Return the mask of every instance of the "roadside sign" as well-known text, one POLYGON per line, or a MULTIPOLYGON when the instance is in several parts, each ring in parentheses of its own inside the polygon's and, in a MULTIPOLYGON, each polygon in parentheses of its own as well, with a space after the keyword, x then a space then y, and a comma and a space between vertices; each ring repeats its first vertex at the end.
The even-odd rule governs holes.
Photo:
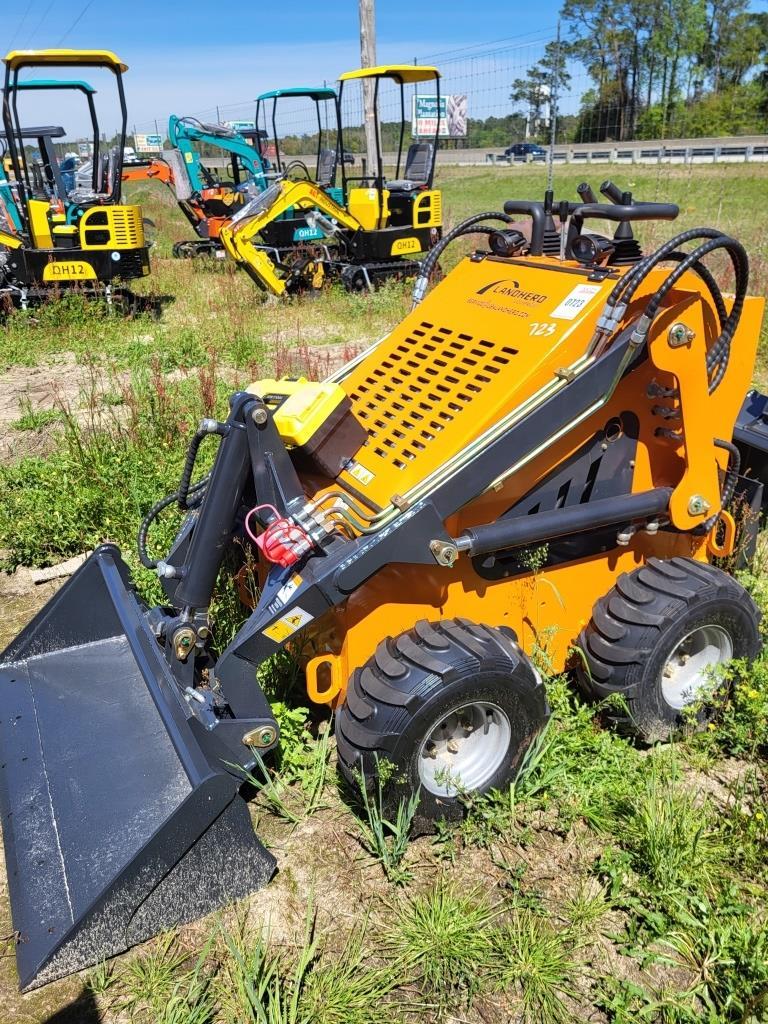
POLYGON ((91 145, 87 142, 78 142, 78 153, 81 158, 89 158, 91 155, 91 145))
POLYGON ((229 120, 224 122, 225 126, 236 132, 249 131, 253 130, 255 127, 255 122, 251 120, 229 120))
MULTIPOLYGON (((466 95, 450 94, 440 97, 440 125, 439 136, 447 138, 462 138, 467 136, 467 113, 468 107, 466 95)), ((412 118, 412 137, 417 138, 434 138, 437 126, 437 97, 433 95, 417 95, 413 97, 412 118)))
POLYGON ((158 134, 135 134, 134 138, 136 151, 144 153, 161 153, 163 149, 163 137, 158 134))

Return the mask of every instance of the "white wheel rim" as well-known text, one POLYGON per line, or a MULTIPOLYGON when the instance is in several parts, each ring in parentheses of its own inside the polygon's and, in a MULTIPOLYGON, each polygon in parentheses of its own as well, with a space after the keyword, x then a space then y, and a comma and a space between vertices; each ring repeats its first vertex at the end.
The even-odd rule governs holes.
POLYGON ((727 631, 718 625, 710 624, 701 626, 686 635, 676 646, 664 666, 661 677, 661 689, 664 700, 672 708, 680 710, 689 705, 711 690, 714 680, 712 670, 733 658, 733 642, 727 631))
POLYGON ((454 796, 459 792, 471 792, 482 788, 491 780, 507 757, 511 738, 511 728, 508 716, 498 705, 486 702, 472 702, 458 707, 437 721, 420 747, 418 754, 418 772, 421 787, 436 796, 454 796))

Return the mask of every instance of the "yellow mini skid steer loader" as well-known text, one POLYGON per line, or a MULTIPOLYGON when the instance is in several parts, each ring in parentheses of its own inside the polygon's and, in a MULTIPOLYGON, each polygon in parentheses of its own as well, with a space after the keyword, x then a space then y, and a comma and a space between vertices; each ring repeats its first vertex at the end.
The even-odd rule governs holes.
POLYGON ((647 255, 632 234, 635 222, 677 217, 672 204, 638 202, 605 183, 606 203, 584 188, 577 202, 515 200, 458 225, 429 255, 434 260, 456 238, 475 232, 482 243, 423 298, 424 266, 413 310, 388 335, 325 381, 263 380, 231 396, 226 420, 202 420, 175 490, 150 508, 138 534, 139 557, 161 580, 166 600, 150 609, 137 593, 116 547, 102 545, 0 656, 0 800, 21 985, 38 985, 114 954, 160 929, 193 918, 268 881, 275 862, 254 837, 240 790, 242 779, 278 742, 278 725, 256 679, 259 666, 286 646, 305 652, 308 696, 335 711, 340 770, 371 779, 383 757, 397 768, 388 799, 418 792, 421 819, 457 818, 465 795, 508 786, 549 714, 545 688, 531 656, 544 651, 554 672, 573 665, 587 698, 623 697, 609 711, 615 726, 645 741, 663 740, 689 720, 706 721, 711 669, 759 651, 758 613, 748 593, 714 561, 750 541, 749 529, 739 538, 733 500, 759 507, 760 485, 741 477, 732 431, 752 374, 764 301, 748 295, 748 258, 740 243, 715 228, 691 228, 647 255), (223 650, 215 649, 209 608, 225 554, 249 544, 260 565, 261 594, 239 633, 223 650), (147 548, 151 524, 171 504, 187 513, 169 552, 154 559, 147 548), (734 292, 726 297, 704 261, 711 253, 727 257, 734 270, 734 292), (206 437, 219 440, 212 470, 193 484, 195 458, 206 437), (606 219, 618 225, 612 237, 589 230, 606 219), (529 237, 515 225, 530 220, 529 237))
POLYGON ((442 234, 442 200, 440 191, 433 187, 439 123, 433 140, 413 143, 404 155, 405 111, 405 86, 434 81, 439 105, 439 72, 435 68, 412 65, 390 65, 347 72, 340 76, 336 111, 338 130, 334 168, 341 167, 343 201, 321 182, 282 178, 236 213, 221 229, 220 237, 227 251, 261 288, 275 295, 322 287, 327 279, 340 279, 349 291, 369 290, 386 278, 415 276, 419 269, 418 256, 435 246, 442 234), (344 132, 341 115, 345 83, 373 82, 376 149, 376 166, 360 176, 351 175, 344 159, 344 132), (401 121, 393 179, 386 179, 382 149, 378 97, 381 82, 392 81, 399 87, 401 121), (303 247, 315 250, 307 256, 294 246, 285 259, 285 237, 291 241, 297 234, 296 224, 316 237, 319 233, 323 242, 303 247))

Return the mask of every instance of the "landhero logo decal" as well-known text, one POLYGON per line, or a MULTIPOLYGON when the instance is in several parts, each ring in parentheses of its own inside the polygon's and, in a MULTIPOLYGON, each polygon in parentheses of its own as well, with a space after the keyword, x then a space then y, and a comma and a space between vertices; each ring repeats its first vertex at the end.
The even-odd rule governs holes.
POLYGON ((547 296, 540 293, 528 291, 521 287, 518 281, 510 278, 506 278, 497 280, 485 285, 478 290, 475 295, 468 299, 468 303, 483 307, 504 314, 526 319, 529 317, 529 311, 522 307, 536 307, 547 300, 547 296))
POLYGON ((544 294, 527 291, 521 288, 518 282, 509 278, 504 279, 500 279, 484 286, 476 292, 477 295, 484 295, 488 293, 515 299, 533 305, 545 302, 548 297, 544 294))

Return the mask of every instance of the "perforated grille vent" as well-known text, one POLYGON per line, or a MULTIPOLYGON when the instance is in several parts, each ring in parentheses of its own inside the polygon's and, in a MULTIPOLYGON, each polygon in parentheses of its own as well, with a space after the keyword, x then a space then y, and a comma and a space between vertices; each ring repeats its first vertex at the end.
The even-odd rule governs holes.
MULTIPOLYGON (((369 436, 365 448, 375 456, 402 471, 453 422, 472 417, 472 404, 482 400, 483 390, 508 368, 518 349, 423 322, 408 336, 400 340, 362 380, 358 381, 350 396, 356 417, 366 428, 369 436)), ((371 457, 366 460, 373 467, 371 457)))

